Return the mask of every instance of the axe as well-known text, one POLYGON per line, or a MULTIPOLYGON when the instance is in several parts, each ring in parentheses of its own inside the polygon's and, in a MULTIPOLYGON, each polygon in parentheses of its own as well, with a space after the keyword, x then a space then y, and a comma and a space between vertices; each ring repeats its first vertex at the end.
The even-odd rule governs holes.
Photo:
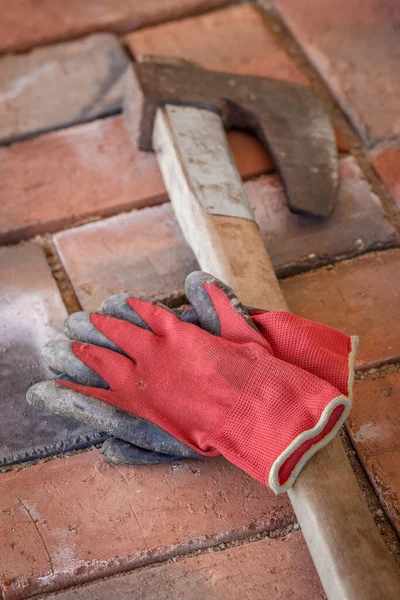
MULTIPOLYGON (((337 184, 337 153, 333 130, 321 104, 307 86, 270 79, 207 71, 199 68, 158 63, 137 63, 127 75, 124 112, 128 130, 143 151, 154 150, 179 224, 201 267, 233 288, 244 304, 270 310, 286 310, 287 306, 257 227, 239 175, 226 142, 225 128, 251 129, 267 148, 282 178, 290 210, 318 219, 327 218, 334 209, 337 184)), ((375 525, 340 440, 336 438, 310 460, 288 493, 321 581, 329 600, 394 600, 400 597, 400 587, 398 570, 375 525)))

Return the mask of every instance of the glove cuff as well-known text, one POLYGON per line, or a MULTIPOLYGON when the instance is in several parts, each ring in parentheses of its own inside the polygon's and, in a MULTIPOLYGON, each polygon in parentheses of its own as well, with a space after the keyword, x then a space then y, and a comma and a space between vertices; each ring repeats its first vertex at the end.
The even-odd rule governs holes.
POLYGON ((350 338, 346 377, 348 381, 348 396, 343 395, 340 391, 329 383, 304 370, 272 357, 267 364, 261 360, 252 371, 248 378, 240 399, 236 404, 219 433, 208 440, 208 444, 218 450, 223 456, 255 478, 267 485, 277 494, 287 491, 293 484, 307 461, 320 449, 329 443, 339 431, 351 409, 352 403, 352 389, 354 374, 354 361, 358 338, 350 338))
POLYGON ((294 483, 297 477, 310 458, 319 450, 327 445, 337 434, 344 423, 352 407, 355 356, 359 341, 357 336, 350 336, 351 347, 348 357, 348 382, 347 386, 348 396, 341 395, 331 401, 322 412, 320 420, 312 429, 302 432, 282 453, 271 466, 268 478, 268 486, 277 493, 286 492, 294 483))
POLYGON ((268 478, 268 486, 277 494, 285 492, 292 486, 303 468, 310 458, 317 452, 329 443, 337 434, 351 410, 352 404, 351 400, 344 396, 339 396, 331 401, 322 412, 321 417, 317 424, 312 429, 304 431, 286 447, 286 448, 273 463, 269 471, 268 478))

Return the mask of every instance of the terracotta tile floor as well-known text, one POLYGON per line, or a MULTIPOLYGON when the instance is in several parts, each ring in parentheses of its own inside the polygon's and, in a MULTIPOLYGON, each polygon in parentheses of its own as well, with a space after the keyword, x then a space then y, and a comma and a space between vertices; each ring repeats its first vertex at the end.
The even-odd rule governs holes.
POLYGON ((256 139, 241 131, 229 131, 228 139, 266 245, 292 311, 361 336, 354 409, 348 421, 349 451, 356 473, 382 535, 395 556, 399 551, 400 516, 399 439, 400 290, 397 279, 400 265, 398 201, 400 180, 399 47, 393 36, 400 23, 399 3, 391 0, 379 11, 374 0, 312 0, 247 3, 224 0, 151 0, 64 2, 57 0, 0 2, 0 161, 1 188, 0 229, 0 406, 4 418, 0 422, 0 590, 5 600, 23 599, 50 593, 63 600, 104 598, 153 600, 186 599, 321 599, 325 596, 287 496, 277 496, 222 459, 130 468, 108 465, 94 445, 102 440, 102 434, 27 407, 24 398, 27 387, 49 375, 40 360, 40 346, 60 334, 65 314, 80 307, 94 311, 108 294, 130 290, 177 305, 184 302, 183 281, 198 264, 177 225, 154 155, 138 151, 126 131, 123 116, 123 77, 131 62, 149 54, 188 59, 205 68, 288 80, 313 85, 331 111, 341 157, 338 204, 333 218, 321 224, 290 213, 270 156, 256 139))

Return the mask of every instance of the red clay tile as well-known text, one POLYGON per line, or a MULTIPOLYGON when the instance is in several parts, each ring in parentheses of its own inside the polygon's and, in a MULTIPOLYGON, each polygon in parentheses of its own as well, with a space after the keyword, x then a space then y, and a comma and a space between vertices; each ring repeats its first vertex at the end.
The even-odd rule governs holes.
MULTIPOLYGON (((132 143, 125 130, 122 117, 118 116, 51 133, 7 147, 0 148, 0 176, 2 183, 2 209, 0 213, 0 243, 10 243, 28 238, 39 233, 55 231, 71 223, 93 216, 105 216, 134 208, 165 202, 167 197, 154 154, 139 152, 132 143)), ((271 169, 270 161, 258 140, 239 132, 230 132, 227 139, 232 141, 232 149, 243 178, 271 169)))
POLYGON ((239 131, 230 131, 227 135, 229 145, 237 166, 239 172, 244 180, 245 179, 275 170, 270 156, 267 153, 262 144, 254 137, 239 131))
POLYGON ((387 515, 396 529, 398 534, 400 534, 400 472, 399 468, 400 460, 400 449, 398 448, 389 452, 378 454, 367 459, 366 464, 366 469, 371 480, 384 507, 387 515))
POLYGON ((367 459, 382 452, 390 452, 394 450, 400 450, 400 405, 399 401, 400 387, 400 373, 389 373, 382 377, 372 380, 362 380, 357 382, 355 389, 354 407, 347 421, 349 432, 360 454, 367 459))
POLYGON ((234 3, 235 0, 88 0, 82 2, 78 0, 39 0, 20 0, 12 2, 8 0, 0 0, 0 7, 0 52, 6 52, 26 49, 51 42, 79 37, 88 33, 100 31, 111 31, 120 33, 148 25, 174 19, 234 3))
POLYGON ((382 180, 389 189, 399 208, 400 208, 400 147, 396 147, 384 151, 374 156, 372 160, 374 168, 382 180))
POLYGON ((399 468, 400 452, 400 373, 395 372, 373 380, 366 380, 357 382, 355 387, 354 406, 347 421, 347 427, 358 454, 387 512, 389 517, 400 534, 400 472, 399 468))
POLYGON ((400 85, 398 29, 400 24, 400 5, 398 0, 386 0, 383 5, 375 0, 329 0, 306 0, 302 2, 295 0, 278 0, 276 4, 281 15, 308 56, 325 80, 366 143, 371 146, 378 140, 400 134, 400 117, 398 107, 398 98, 400 94, 400 85))
POLYGON ((187 461, 174 465, 161 465, 133 468, 106 464, 98 450, 39 464, 17 472, 10 472, 0 476, 0 513, 5 526, 0 540, 1 568, 1 588, 5 600, 21 600, 31 595, 59 589, 126 570, 200 548, 284 526, 293 521, 294 515, 286 496, 275 496, 264 487, 221 459, 205 461, 187 461))
MULTIPOLYGON (((97 310, 102 300, 110 294, 125 291, 132 291, 160 299, 182 296, 185 276, 198 267, 193 254, 183 238, 170 205, 165 205, 130 213, 63 232, 55 236, 56 244, 82 305, 88 310, 97 310)), ((378 198, 373 194, 352 157, 341 160, 341 181, 337 208, 332 218, 323 224, 290 213, 282 187, 277 176, 268 176, 244 184, 276 271, 281 275, 297 272, 343 256, 356 254, 381 245, 393 244, 396 238, 395 230, 384 218, 378 198)))
POLYGON ((217 552, 212 552, 174 562, 170 562, 147 569, 132 572, 120 577, 112 578, 63 592, 58 595, 50 596, 45 600, 94 600, 109 598, 116 600, 167 600, 175 599, 186 600, 241 600, 245 598, 253 600, 281 600, 294 597, 298 600, 323 600, 325 596, 303 539, 300 533, 293 533, 283 538, 266 539, 217 552))
POLYGON ((333 216, 324 221, 316 221, 291 213, 288 209, 286 199, 278 177, 272 175, 244 184, 254 209, 255 216, 273 264, 278 276, 286 276, 325 264, 347 256, 353 256, 372 249, 393 245, 397 239, 395 231, 384 215, 380 201, 373 192, 353 157, 348 156, 339 162, 339 187, 336 207, 333 216))
POLYGON ((336 138, 336 141, 338 149, 342 152, 349 152, 350 148, 350 146, 347 140, 339 129, 334 125, 334 130, 336 138))
POLYGON ((77 294, 81 304, 85 310, 98 310, 101 303, 107 296, 124 291, 135 290, 135 293, 162 299, 174 296, 182 297, 184 277, 198 267, 194 256, 184 239, 174 215, 171 205, 167 203, 161 206, 128 213, 59 233, 54 238, 59 253, 77 294))
POLYGON ((22 55, 11 55, 0 58, 0 142, 8 142, 54 129, 89 120, 118 111, 122 105, 122 82, 128 63, 117 38, 110 34, 96 34, 79 40, 37 49, 22 55))
POLYGON ((282 288, 291 310, 297 314, 360 336, 360 344, 357 354, 356 365, 363 368, 383 363, 396 362, 400 360, 400 306, 398 289, 393 282, 397 280, 397 275, 400 268, 400 250, 396 249, 378 253, 367 254, 352 260, 338 263, 334 266, 283 280, 282 288))
POLYGON ((134 56, 139 59, 143 55, 157 55, 177 57, 193 61, 208 69, 227 71, 251 75, 266 76, 306 83, 306 79, 292 60, 280 46, 268 28, 261 13, 254 6, 246 5, 229 8, 196 17, 169 23, 131 33, 125 38, 134 56))
POLYGON ((138 152, 126 134, 122 118, 118 116, 55 132, 0 149, 0 169, 2 184, 2 208, 0 220, 0 241, 11 242, 43 232, 56 230, 72 222, 94 215, 109 215, 121 210, 165 200, 164 186, 153 155, 138 152))

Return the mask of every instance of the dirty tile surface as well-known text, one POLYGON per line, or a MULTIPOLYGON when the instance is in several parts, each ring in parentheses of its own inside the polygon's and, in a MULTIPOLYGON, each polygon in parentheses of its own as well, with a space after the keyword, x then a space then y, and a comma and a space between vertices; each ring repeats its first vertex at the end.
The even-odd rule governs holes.
POLYGON ((0 142, 10 141, 103 116, 120 110, 122 101, 122 79, 128 63, 121 49, 117 38, 110 34, 96 34, 82 39, 37 49, 25 54, 0 57, 0 142))
POLYGON ((169 19, 176 19, 186 15, 208 10, 232 3, 236 0, 92 0, 68 0, 41 0, 39 4, 36 0, 1 0, 0 9, 2 16, 0 24, 0 52, 22 50, 55 41, 75 38, 92 32, 103 31, 112 31, 120 33, 169 19))
MULTIPOLYGON (((126 133, 122 116, 118 115, 50 133, 6 147, 0 148, 0 176, 2 183, 2 209, 0 213, 0 243, 12 243, 41 233, 52 232, 88 217, 108 216, 120 212, 164 202, 168 199, 154 153, 140 152, 126 133)), ((255 138, 238 131, 231 131, 228 136, 228 141, 242 177, 247 178, 272 170, 272 164, 262 145, 255 138)))
POLYGON ((107 579, 81 588, 68 590, 58 595, 47 597, 47 600, 97 600, 101 598, 112 598, 116 600, 210 600, 241 600, 245 598, 259 600, 294 597, 298 600, 323 600, 325 596, 304 542, 300 533, 293 533, 281 539, 267 539, 217 552, 213 552, 172 563, 168 563, 139 571, 134 571, 121 577, 107 579))
POLYGON ((347 427, 361 460, 384 506, 390 520, 400 535, 400 472, 399 468, 400 454, 400 438, 399 434, 400 424, 400 372, 394 372, 375 379, 357 382, 355 388, 354 407, 347 421, 347 427))
POLYGON ((398 66, 400 59, 400 46, 398 42, 398 31, 400 23, 400 5, 397 0, 387 0, 383 3, 376 0, 331 0, 327 2, 323 0, 277 0, 276 5, 282 17, 339 102, 343 110, 349 117, 366 144, 370 146, 379 140, 400 135, 400 119, 397 100, 400 92, 400 73, 398 66))
POLYGON ((372 157, 372 163, 376 171, 389 190, 397 204, 398 208, 400 208, 400 146, 399 146, 378 153, 372 157))
MULTIPOLYGON (((102 439, 99 434, 27 407, 24 392, 32 382, 50 376, 38 357, 45 341, 59 335, 66 313, 60 293, 68 304, 95 310, 108 294, 132 290, 178 305, 182 304, 184 278, 198 265, 177 224, 153 154, 139 153, 125 131, 121 110, 121 80, 128 62, 152 54, 188 59, 200 67, 306 83, 310 60, 323 76, 317 87, 323 99, 333 94, 359 134, 346 139, 336 130, 338 150, 364 153, 397 200, 399 118, 397 100, 399 89, 397 32, 400 14, 396 0, 331 0, 243 2, 224 0, 70 0, 0 0, 0 177, 1 181, 0 244, 11 244, 46 233, 46 247, 57 250, 44 257, 38 241, 0 248, 0 373, 2 377, 0 437, 0 462, 18 459, 22 463, 5 467, 0 475, 0 596, 5 600, 23 600, 55 593, 54 599, 135 598, 142 600, 223 598, 326 600, 286 495, 277 497, 221 458, 133 468, 107 465, 99 449, 74 450, 102 439), (281 15, 307 56, 289 41, 281 15), (34 463, 24 460, 46 454, 57 454, 34 463)), ((363 380, 356 385, 355 406, 347 425, 350 437, 372 486, 367 496, 389 549, 398 553, 394 528, 400 532, 398 445, 400 427, 398 411, 400 348, 400 303, 397 282, 400 263, 398 224, 393 209, 388 217, 352 155, 341 160, 338 204, 332 219, 317 222, 289 213, 282 186, 267 151, 244 131, 230 131, 228 139, 266 245, 290 307, 296 313, 361 336, 357 362, 363 380)))
POLYGON ((121 115, 115 116, 51 133, 0 149, 0 169, 3 185, 3 209, 0 216, 0 238, 5 242, 13 242, 44 232, 53 231, 76 221, 92 216, 108 215, 121 210, 165 200, 165 189, 153 154, 138 152, 126 133, 121 115))
MULTIPOLYGON (((233 7, 196 17, 152 27, 128 34, 125 39, 134 57, 139 60, 152 55, 174 58, 182 58, 208 69, 281 79, 307 84, 307 80, 295 63, 276 40, 266 22, 262 12, 253 6, 244 5, 237 7, 233 7)), ((336 130, 338 148, 345 153, 349 150, 348 141, 336 130)))
POLYGON ((73 421, 37 410, 26 403, 25 395, 28 388, 32 384, 52 376, 41 361, 40 350, 47 341, 61 335, 63 322, 66 317, 66 311, 41 249, 32 243, 19 246, 0 249, 0 278, 1 284, 0 307, 0 405, 1 409, 0 432, 0 466, 14 462, 50 455, 58 452, 86 446, 104 440, 103 436, 73 421))
POLYGON ((266 531, 284 527, 294 522, 294 515, 286 495, 275 496, 264 487, 222 459, 217 459, 133 468, 106 464, 99 450, 39 464, 19 472, 10 472, 0 476, 0 512, 5 528, 0 540, 1 569, 0 584, 4 600, 23 600, 33 594, 62 588, 217 544, 266 531))
POLYGON ((245 4, 237 7, 231 7, 194 18, 168 23, 128 34, 125 39, 134 56, 139 59, 144 55, 157 55, 175 57, 191 60, 205 68, 251 75, 271 77, 304 83, 308 82, 297 66, 278 43, 268 28, 261 13, 256 7, 245 4))
POLYGON ((282 288, 291 310, 297 314, 361 337, 356 357, 356 367, 361 368, 373 367, 381 364, 400 361, 400 289, 394 284, 400 264, 400 250, 396 249, 377 253, 367 254, 352 260, 339 263, 332 267, 319 270, 283 280, 282 288))
POLYGON ((166 203, 159 207, 150 208, 121 215, 56 234, 54 241, 82 306, 86 310, 97 310, 104 299, 110 295, 124 291, 133 290, 138 294, 161 299, 182 296, 184 279, 187 274, 198 267, 195 257, 183 237, 170 204, 166 203), (79 260, 82 252, 86 257, 85 261, 79 260))
MULTIPOLYGON (((55 236, 55 241, 61 257, 84 309, 97 310, 103 299, 109 295, 123 291, 132 291, 160 299, 182 297, 185 277, 198 266, 193 254, 180 231, 171 206, 167 204, 162 206, 129 213, 60 233, 55 236), (82 251, 85 255, 85 261, 81 261, 82 251)), ((244 184, 277 275, 285 275, 317 266, 342 256, 357 254, 368 249, 394 244, 396 238, 395 231, 383 215, 380 201, 371 191, 361 172, 352 158, 345 158, 341 164, 341 184, 338 203, 334 216, 325 223, 315 222, 291 213, 288 209, 282 187, 277 176, 269 176, 244 184)))
POLYGON ((377 248, 383 248, 397 243, 397 233, 385 216, 379 199, 373 192, 353 157, 347 157, 339 162, 339 185, 336 208, 330 219, 313 221, 305 217, 293 214, 289 211, 284 193, 279 178, 271 176, 247 183, 246 188, 268 252, 278 276, 286 276, 325 264, 347 256, 352 256, 377 248))

